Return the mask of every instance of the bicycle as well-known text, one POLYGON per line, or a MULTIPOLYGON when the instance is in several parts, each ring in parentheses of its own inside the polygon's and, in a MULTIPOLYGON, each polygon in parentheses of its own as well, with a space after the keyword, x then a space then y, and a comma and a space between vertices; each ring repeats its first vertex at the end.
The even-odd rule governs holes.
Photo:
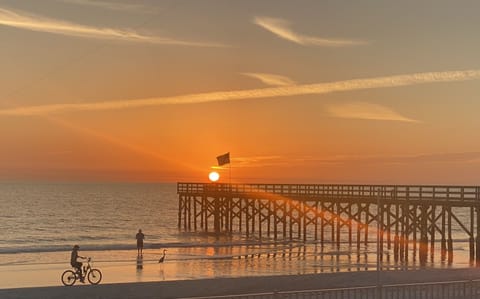
POLYGON ((87 259, 87 266, 83 266, 83 275, 79 272, 77 268, 72 268, 75 270, 65 270, 61 277, 62 283, 66 286, 72 286, 77 280, 81 280, 87 278, 89 282, 93 285, 97 285, 101 281, 102 277, 102 272, 98 269, 92 267, 91 263, 91 259, 89 256, 87 259))

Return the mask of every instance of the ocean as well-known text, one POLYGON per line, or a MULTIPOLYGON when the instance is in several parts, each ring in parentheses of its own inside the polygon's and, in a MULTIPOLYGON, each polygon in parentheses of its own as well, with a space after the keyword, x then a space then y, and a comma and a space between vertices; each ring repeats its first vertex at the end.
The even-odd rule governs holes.
MULTIPOLYGON (((376 269, 376 244, 349 247, 346 241, 339 248, 333 244, 321 245, 312 241, 305 243, 298 241, 276 243, 272 241, 250 239, 242 234, 216 236, 201 232, 188 232, 178 229, 177 223, 178 211, 178 198, 175 184, 131 183, 21 183, 0 183, 0 230, 2 234, 0 241, 0 266, 23 266, 45 264, 69 265, 69 256, 73 245, 79 244, 81 254, 94 257, 96 262, 106 265, 113 263, 136 264, 136 244, 135 235, 140 228, 145 235, 144 263, 155 263, 161 255, 163 249, 167 249, 166 263, 178 268, 167 279, 184 279, 251 276, 262 275, 308 274, 333 271, 363 271, 376 269)), ((455 257, 453 265, 447 265, 439 259, 440 253, 436 251, 434 261, 429 261, 427 267, 468 267, 468 242, 454 242, 455 257)), ((392 253, 386 250, 382 268, 391 269, 418 268, 418 259, 410 259, 406 262, 400 263, 393 261, 392 253)), ((464 238, 464 234, 457 237, 464 238)))

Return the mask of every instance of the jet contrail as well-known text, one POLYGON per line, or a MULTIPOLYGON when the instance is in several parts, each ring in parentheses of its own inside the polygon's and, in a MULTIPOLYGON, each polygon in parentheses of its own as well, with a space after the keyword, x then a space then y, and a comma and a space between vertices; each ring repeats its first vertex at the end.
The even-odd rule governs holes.
POLYGON ((0 115, 36 115, 74 111, 92 111, 122 109, 166 105, 189 104, 196 104, 209 102, 243 100, 253 99, 283 97, 319 94, 326 94, 336 92, 394 87, 414 85, 429 83, 450 82, 480 79, 480 70, 466 70, 462 71, 431 72, 361 79, 356 79, 326 83, 322 83, 298 85, 292 85, 266 88, 232 91, 223 91, 154 98, 121 100, 89 103, 61 104, 19 107, 0 110, 0 115))
POLYGON ((401 115, 388 107, 383 106, 375 104, 362 102, 351 102, 349 103, 335 104, 327 105, 326 107, 328 112, 334 117, 355 119, 376 120, 394 121, 411 122, 420 122, 418 121, 401 115))
POLYGON ((311 45, 333 47, 360 45, 367 44, 363 41, 353 40, 335 39, 331 39, 309 36, 305 35, 295 32, 290 28, 290 23, 282 19, 266 17, 255 17, 253 22, 261 27, 283 39, 302 45, 311 45))
POLYGON ((58 1, 71 4, 96 7, 111 10, 132 12, 151 13, 152 11, 152 7, 146 7, 141 4, 131 3, 120 3, 117 1, 111 1, 89 0, 56 0, 58 1))
POLYGON ((54 19, 42 17, 22 12, 5 9, 0 7, 0 25, 1 25, 39 32, 45 32, 67 36, 73 36, 77 37, 98 39, 117 40, 127 42, 133 42, 172 45, 204 47, 225 47, 224 45, 209 43, 195 42, 180 40, 172 38, 155 36, 144 35, 128 29, 121 29, 97 27, 82 25, 54 19))
POLYGON ((251 77, 259 80, 267 85, 278 86, 295 85, 296 83, 292 80, 286 77, 278 75, 273 74, 259 73, 243 73, 243 75, 251 77))

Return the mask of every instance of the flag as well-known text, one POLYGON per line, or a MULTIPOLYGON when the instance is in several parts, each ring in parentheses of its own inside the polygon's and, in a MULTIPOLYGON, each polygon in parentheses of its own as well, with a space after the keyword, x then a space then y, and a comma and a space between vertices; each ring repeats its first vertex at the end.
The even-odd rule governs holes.
POLYGON ((218 156, 217 157, 217 161, 219 166, 226 165, 224 164, 229 164, 230 162, 230 154, 228 151, 228 153, 218 156))

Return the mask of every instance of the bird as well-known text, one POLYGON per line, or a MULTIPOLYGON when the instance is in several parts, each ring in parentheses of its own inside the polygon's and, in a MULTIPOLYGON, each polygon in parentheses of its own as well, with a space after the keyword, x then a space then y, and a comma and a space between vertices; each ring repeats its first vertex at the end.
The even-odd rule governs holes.
POLYGON ((165 259, 166 251, 168 250, 164 249, 163 252, 163 256, 159 259, 158 263, 163 263, 165 259))

